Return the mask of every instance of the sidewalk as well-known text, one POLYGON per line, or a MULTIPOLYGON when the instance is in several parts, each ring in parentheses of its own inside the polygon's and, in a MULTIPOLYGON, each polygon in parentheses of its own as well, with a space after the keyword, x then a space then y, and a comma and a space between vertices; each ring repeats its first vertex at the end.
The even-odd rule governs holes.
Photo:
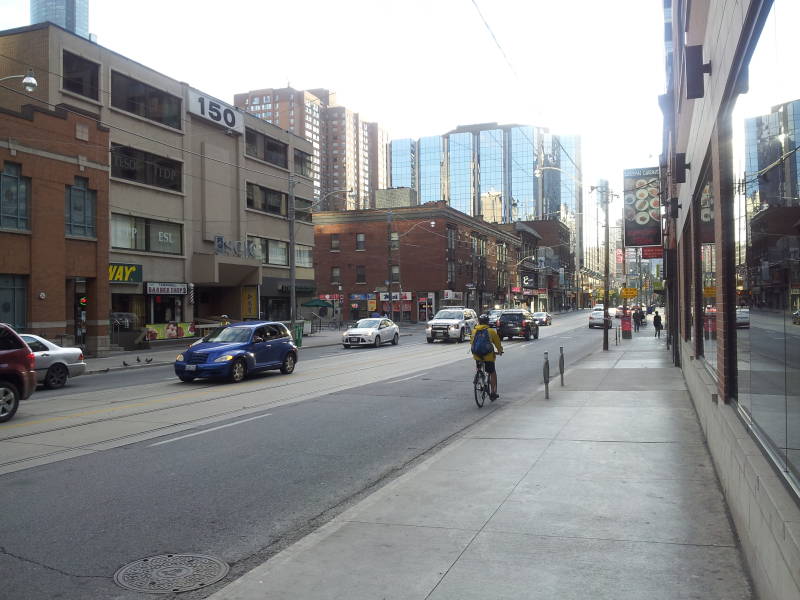
POLYGON ((418 599, 513 599, 674 600, 680 598, 741 600, 754 598, 709 454, 680 370, 672 366, 663 339, 654 339, 652 327, 606 352, 598 351, 567 371, 565 388, 553 380, 548 401, 540 388, 502 395, 512 401, 434 456, 376 492, 314 532, 211 596, 211 600, 418 599))
MULTIPOLYGON (((114 352, 101 357, 86 358, 87 374, 94 374, 127 369, 130 370, 174 363, 176 356, 191 342, 187 341, 185 344, 177 343, 171 346, 157 349, 114 352)), ((304 335, 300 352, 301 361, 303 349, 328 346, 336 346, 341 344, 341 331, 326 329, 310 335, 304 335)), ((414 335, 424 335, 425 323, 407 324, 400 323, 400 338, 414 335)))

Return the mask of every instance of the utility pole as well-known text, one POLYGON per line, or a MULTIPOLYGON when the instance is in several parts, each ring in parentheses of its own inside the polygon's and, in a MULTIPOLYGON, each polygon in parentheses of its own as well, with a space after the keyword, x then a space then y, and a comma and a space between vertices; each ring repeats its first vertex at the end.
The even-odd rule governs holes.
POLYGON ((388 298, 390 305, 391 320, 395 321, 393 296, 392 289, 392 242, 391 238, 392 230, 392 212, 390 209, 387 213, 387 286, 388 298))
POLYGON ((296 182, 293 175, 290 174, 288 183, 289 185, 288 220, 289 224, 289 258, 290 280, 290 329, 293 337, 296 317, 296 273, 295 250, 296 241, 295 236, 295 193, 294 191, 296 182))
POLYGON ((610 194, 607 186, 605 189, 601 188, 601 196, 604 208, 605 228, 604 272, 604 316, 603 339, 603 351, 609 351, 609 295, 610 275, 609 252, 609 198, 610 194))

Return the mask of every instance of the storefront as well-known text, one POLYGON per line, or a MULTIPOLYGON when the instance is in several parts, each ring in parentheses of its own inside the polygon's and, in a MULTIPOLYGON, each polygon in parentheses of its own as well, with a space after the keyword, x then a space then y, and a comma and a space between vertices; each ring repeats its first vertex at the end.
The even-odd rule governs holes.
MULTIPOLYGON (((405 321, 410 322, 412 319, 412 309, 413 305, 412 298, 412 292, 391 292, 391 302, 389 292, 379 292, 380 310, 391 318, 396 321, 405 321)), ((370 297, 370 294, 365 295, 370 297)))
POLYGON ((194 335, 194 325, 186 319, 186 297, 188 293, 188 284, 184 283, 164 282, 147 282, 144 287, 145 295, 145 305, 147 320, 147 340, 154 340, 185 337, 194 335))
MULTIPOLYGON (((261 318, 266 320, 281 321, 287 321, 291 319, 290 310, 290 280, 287 278, 263 277, 261 288, 261 318)), ((316 292, 316 285, 314 280, 304 279, 297 279, 295 283, 295 290, 296 302, 298 307, 313 297, 316 292)), ((299 307, 295 314, 300 314, 299 307)))

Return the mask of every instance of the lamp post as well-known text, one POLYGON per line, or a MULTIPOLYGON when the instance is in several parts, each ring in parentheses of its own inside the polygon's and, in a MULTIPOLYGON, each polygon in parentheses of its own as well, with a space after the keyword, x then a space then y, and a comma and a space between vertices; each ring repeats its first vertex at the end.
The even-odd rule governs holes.
POLYGON ((27 73, 24 75, 12 75, 0 78, 0 82, 8 80, 17 78, 22 79, 22 86, 26 92, 31 93, 37 88, 38 84, 37 80, 36 80, 32 69, 28 69, 27 73))
MULTIPOLYGON (((294 190, 297 183, 294 176, 290 175, 288 180, 289 188, 289 200, 287 214, 289 225, 289 258, 290 280, 290 329, 293 336, 296 318, 296 267, 295 252, 296 244, 295 227, 296 221, 295 198, 295 194, 294 190)), ((333 190, 327 193, 315 202, 311 203, 308 207, 309 210, 321 203, 331 195, 344 192, 352 193, 352 189, 347 190, 333 190)))

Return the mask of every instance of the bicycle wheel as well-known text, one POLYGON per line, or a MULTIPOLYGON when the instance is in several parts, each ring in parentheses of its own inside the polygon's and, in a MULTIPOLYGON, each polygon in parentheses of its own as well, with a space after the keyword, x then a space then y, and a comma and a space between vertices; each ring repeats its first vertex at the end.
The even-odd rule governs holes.
POLYGON ((480 409, 484 405, 486 394, 486 376, 482 370, 477 372, 474 378, 474 396, 476 404, 480 409))

